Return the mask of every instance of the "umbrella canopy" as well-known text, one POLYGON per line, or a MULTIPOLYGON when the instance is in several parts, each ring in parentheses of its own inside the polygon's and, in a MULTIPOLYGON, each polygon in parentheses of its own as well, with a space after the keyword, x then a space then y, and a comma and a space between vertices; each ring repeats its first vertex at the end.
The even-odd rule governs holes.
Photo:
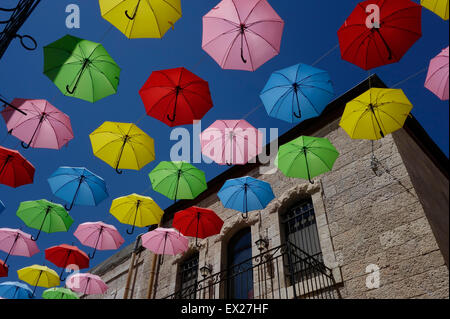
POLYGON ((171 199, 176 201, 180 199, 193 199, 207 189, 207 186, 204 172, 190 164, 185 162, 169 162, 163 161, 156 166, 149 174, 149 176, 153 189, 158 192, 171 199))
POLYGON ((79 299, 78 295, 70 289, 59 287, 56 288, 52 288, 48 289, 43 292, 42 297, 45 299, 79 299))
POLYGON ((35 241, 39 238, 41 231, 48 233, 63 232, 67 232, 74 221, 64 208, 62 205, 53 203, 43 199, 42 200, 21 202, 16 214, 28 227, 39 230, 38 235, 31 239, 35 241))
POLYGON ((313 183, 311 179, 324 173, 332 170, 334 163, 340 154, 327 138, 320 138, 314 137, 302 136, 280 147, 275 163, 278 168, 288 177, 290 177, 306 179, 313 183))
POLYGON ((224 207, 242 212, 244 218, 248 218, 248 212, 264 209, 275 197, 272 189, 269 183, 248 176, 240 178, 227 180, 219 192, 218 196, 224 206, 224 207))
POLYGON ((94 251, 92 255, 88 255, 90 259, 93 259, 97 250, 114 250, 119 248, 124 242, 123 238, 118 231, 113 225, 106 224, 102 222, 88 222, 80 224, 74 233, 74 235, 83 245, 94 248, 94 251))
POLYGON ((310 118, 318 117, 334 97, 334 90, 328 72, 303 64, 298 64, 273 73, 269 79, 260 96, 268 114, 272 117, 283 120, 290 123, 298 123, 310 118))
POLYGON ((214 211, 207 209, 194 206, 189 208, 182 211, 177 212, 174 217, 173 221, 172 226, 180 231, 183 235, 197 238, 196 239, 196 245, 198 245, 197 240, 199 238, 203 239, 220 233, 224 222, 214 211))
POLYGON ((7 299, 29 299, 33 298, 33 291, 25 284, 24 283, 8 281, 9 282, 6 282, 0 283, 0 297, 7 299))
POLYGON ((284 26, 284 22, 266 0, 223 0, 208 13, 203 18, 203 33, 202 48, 224 69, 228 69, 254 71, 270 59, 279 54, 284 26))
POLYGON ((199 77, 184 68, 177 68, 168 70, 154 71, 139 92, 146 109, 147 114, 157 119, 171 127, 179 125, 187 125, 203 118, 206 113, 212 108, 213 104, 208 83, 199 77))
POLYGON ((88 101, 93 103, 108 96, 116 93, 119 82, 120 72, 120 68, 110 56, 101 44, 78 38, 70 35, 67 35, 62 38, 44 47, 44 73, 58 88, 64 95, 73 97, 88 101))
POLYGON ((0 215, 6 208, 3 202, 0 200, 0 215))
POLYGON ((368 0, 358 4, 352 13, 338 31, 339 42, 341 51, 341 55, 343 59, 356 65, 365 70, 369 70, 384 65, 398 62, 415 42, 421 37, 421 6, 409 0, 368 0), (374 5, 379 8, 379 26, 375 25, 368 27, 367 21, 370 17, 371 7, 374 5))
POLYGON ((132 194, 124 197, 117 198, 113 201, 109 212, 122 223, 133 226, 131 231, 127 230, 127 234, 132 234, 136 226, 139 227, 147 227, 151 225, 159 224, 164 212, 152 198, 136 194, 132 194))
POLYGON ((220 165, 243 165, 254 159, 262 152, 263 144, 263 133, 254 127, 245 120, 216 120, 211 126, 201 133, 200 137, 202 153, 210 158, 220 165))
POLYGON ((96 295, 103 294, 107 291, 108 287, 99 276, 88 273, 78 273, 73 275, 72 275, 67 279, 66 286, 73 291, 81 293, 85 295, 96 295))
POLYGON ((449 18, 449 0, 421 0, 421 5, 439 16, 444 20, 448 20, 449 18))
POLYGON ((9 268, 5 263, 4 261, 0 259, 0 277, 8 277, 9 268))
POLYGON ((427 77, 425 83, 425 87, 435 94, 439 98, 442 100, 449 100, 449 47, 441 51, 441 53, 431 60, 428 71, 427 77))
POLYGON ((347 104, 340 122, 340 125, 352 139, 360 139, 377 140, 392 132, 402 128, 413 107, 411 103, 401 89, 388 89, 372 88, 347 104))
POLYGON ((39 248, 33 240, 31 235, 22 231, 18 229, 4 228, 0 228, 0 249, 8 254, 4 262, 5 265, 10 255, 28 257, 32 256, 39 252, 39 248))
POLYGON ((123 173, 118 169, 126 169, 139 170, 146 165, 155 159, 154 140, 134 124, 129 123, 105 122, 102 125, 89 135, 93 150, 94 155, 101 159, 115 169, 118 174, 123 173))
POLYGON ((2 184, 15 188, 28 184, 32 184, 33 182, 35 170, 34 166, 21 155, 18 151, 5 148, 0 146, 0 184, 2 184))
POLYGON ((51 189, 54 195, 63 200, 71 204, 69 207, 65 206, 66 210, 71 210, 74 204, 75 205, 96 206, 109 196, 107 190, 105 181, 100 177, 83 167, 60 167, 54 172, 48 180, 51 189))
POLYGON ((15 99, 10 103, 18 109, 24 111, 26 115, 11 108, 7 108, 1 112, 9 133, 21 140, 24 148, 34 147, 35 148, 60 149, 74 138, 69 116, 62 112, 45 100, 15 99))
POLYGON ((39 265, 33 265, 21 269, 17 271, 18 277, 21 280, 33 286, 34 286, 33 294, 34 296, 35 291, 38 286, 48 288, 59 286, 60 282, 58 274, 53 270, 45 266, 39 265))
MULTIPOLYGON (((142 246, 156 254, 161 255, 171 255, 173 256, 178 254, 183 253, 188 250, 189 241, 186 237, 180 234, 178 230, 171 228, 158 228, 145 234, 141 238, 142 242, 142 246)), ((164 263, 163 262, 163 256, 160 260, 160 264, 164 263)))
POLYGON ((138 0, 134 1, 112 0, 99 0, 101 16, 112 24, 124 34, 127 38, 162 38, 169 28, 173 28, 176 21, 180 19, 182 15, 181 0, 150 0, 144 1, 138 0))
POLYGON ((90 260, 87 254, 78 248, 79 247, 63 244, 51 247, 45 250, 45 258, 52 263, 58 267, 63 268, 60 274, 60 280, 63 280, 62 275, 64 271, 68 266, 73 265, 77 267, 77 270, 89 268, 89 262, 90 260))

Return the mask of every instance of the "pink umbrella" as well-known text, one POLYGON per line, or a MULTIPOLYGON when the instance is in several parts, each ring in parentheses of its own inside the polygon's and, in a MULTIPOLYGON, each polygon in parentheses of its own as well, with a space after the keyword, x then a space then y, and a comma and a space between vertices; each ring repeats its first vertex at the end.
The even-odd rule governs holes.
MULTIPOLYGON (((146 248, 156 254, 161 255, 170 255, 174 256, 180 253, 184 253, 188 248, 189 240, 178 231, 172 228, 158 228, 154 230, 145 234, 141 238, 142 242, 142 246, 146 248)), ((161 265, 163 262, 163 258, 161 258, 160 263, 161 265)))
POLYGON ((114 250, 119 248, 124 242, 123 238, 118 231, 113 225, 109 225, 102 222, 85 222, 87 223, 80 224, 74 233, 74 236, 84 245, 95 249, 91 257, 90 253, 88 258, 93 259, 97 250, 114 250))
POLYGON ((104 282, 99 276, 88 273, 77 273, 72 275, 67 279, 66 283, 66 287, 70 289, 75 292, 83 293, 85 295, 94 295, 103 294, 107 291, 108 287, 104 282))
POLYGON ((425 83, 425 87, 435 94, 439 98, 444 101, 449 99, 449 47, 441 51, 441 53, 431 60, 428 71, 428 74, 425 83))
POLYGON ((266 0, 223 0, 207 14, 203 18, 203 41, 202 48, 224 69, 228 69, 254 71, 270 59, 279 54, 284 26, 284 22, 266 0))
POLYGON ((247 163, 252 159, 262 152, 263 133, 244 120, 219 120, 215 122, 200 135, 202 153, 221 165, 243 165, 247 163))
POLYGON ((59 149, 73 139, 74 137, 69 117, 45 100, 15 99, 10 103, 17 108, 25 112, 25 115, 11 108, 6 108, 1 112, 6 124, 8 131, 13 135, 22 141, 22 145, 25 149, 31 147, 36 148, 59 149))
POLYGON ((10 255, 21 256, 26 257, 30 257, 39 252, 39 249, 35 241, 33 241, 31 235, 22 231, 18 229, 0 228, 0 249, 8 254, 4 262, 5 266, 10 255))

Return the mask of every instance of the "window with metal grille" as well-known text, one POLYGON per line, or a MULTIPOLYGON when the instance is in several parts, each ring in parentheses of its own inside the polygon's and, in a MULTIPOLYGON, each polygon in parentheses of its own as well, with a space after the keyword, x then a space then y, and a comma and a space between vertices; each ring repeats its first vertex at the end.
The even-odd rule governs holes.
POLYGON ((182 296, 179 296, 180 299, 195 299, 196 297, 197 282, 198 276, 199 255, 200 254, 196 253, 189 258, 182 262, 180 266, 180 291, 184 292, 182 296))
POLYGON ((313 276, 323 264, 322 252, 321 250, 313 203, 311 197, 299 201, 281 217, 282 226, 284 229, 285 241, 290 244, 291 267, 289 273, 291 273, 291 280, 296 281, 313 276))

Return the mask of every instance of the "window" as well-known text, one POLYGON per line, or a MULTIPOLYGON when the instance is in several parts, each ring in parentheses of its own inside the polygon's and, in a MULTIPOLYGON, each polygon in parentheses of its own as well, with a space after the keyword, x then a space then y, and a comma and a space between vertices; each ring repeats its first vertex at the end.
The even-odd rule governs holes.
POLYGON ((290 275, 290 280, 297 282, 305 278, 309 278, 315 275, 323 265, 323 261, 322 254, 312 199, 310 197, 300 201, 287 211, 281 218, 282 227, 284 232, 284 241, 289 244, 290 250, 288 265, 292 267, 287 271, 290 275))
POLYGON ((251 228, 245 228, 232 237, 228 245, 228 253, 227 294, 229 299, 253 299, 253 280, 252 249, 251 228))
POLYGON ((198 252, 180 264, 180 290, 182 295, 178 299, 196 299, 197 282, 198 274, 199 256, 198 252))

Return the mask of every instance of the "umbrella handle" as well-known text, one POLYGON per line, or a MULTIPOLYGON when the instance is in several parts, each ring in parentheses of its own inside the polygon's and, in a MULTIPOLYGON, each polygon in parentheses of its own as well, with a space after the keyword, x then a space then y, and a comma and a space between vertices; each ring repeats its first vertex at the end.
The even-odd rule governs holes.
POLYGON ((76 88, 75 86, 73 90, 70 90, 69 85, 66 85, 66 89, 67 93, 72 94, 70 95, 74 94, 74 93, 76 89, 76 88))
POLYGON ((226 165, 230 167, 234 165, 231 163, 226 162, 226 165))
POLYGON ((130 20, 134 20, 136 16, 137 10, 136 11, 132 17, 129 16, 128 11, 127 9, 125 12, 126 17, 130 20))
POLYGON ((67 204, 64 205, 65 209, 68 211, 70 211, 73 207, 74 203, 73 205, 73 201, 70 206, 71 207, 67 207, 67 204))
POLYGON ((89 252, 88 256, 90 260, 91 258, 91 261, 94 257, 97 249, 94 249, 92 256, 89 252))
POLYGON ((31 235, 31 240, 35 242, 37 241, 40 235, 41 231, 41 229, 40 229, 36 237, 35 238, 32 236, 31 235))
POLYGON ((169 114, 168 116, 167 114, 167 119, 171 122, 175 122, 176 116, 175 112, 172 119, 169 114))
POLYGON ((294 113, 293 113, 296 118, 300 119, 301 117, 301 115, 297 114, 294 110, 294 113))
POLYGON ((123 175, 123 171, 118 169, 117 167, 115 170, 117 174, 121 175, 122 173, 123 175))
POLYGON ((37 41, 32 37, 28 35, 26 35, 22 36, 17 34, 14 36, 20 39, 20 42, 23 48, 29 51, 33 51, 37 49, 37 41), (24 38, 27 39, 28 39, 33 43, 33 47, 30 47, 25 44, 23 40, 24 38))
POLYGON ((135 228, 134 224, 131 231, 127 229, 126 232, 127 234, 132 235, 134 232, 135 228))
POLYGON ((21 146, 25 149, 29 149, 30 148, 30 144, 26 144, 23 142, 21 142, 21 146))
POLYGON ((248 218, 248 212, 244 213, 246 214, 242 214, 242 218, 245 220, 248 220, 249 216, 248 218))

